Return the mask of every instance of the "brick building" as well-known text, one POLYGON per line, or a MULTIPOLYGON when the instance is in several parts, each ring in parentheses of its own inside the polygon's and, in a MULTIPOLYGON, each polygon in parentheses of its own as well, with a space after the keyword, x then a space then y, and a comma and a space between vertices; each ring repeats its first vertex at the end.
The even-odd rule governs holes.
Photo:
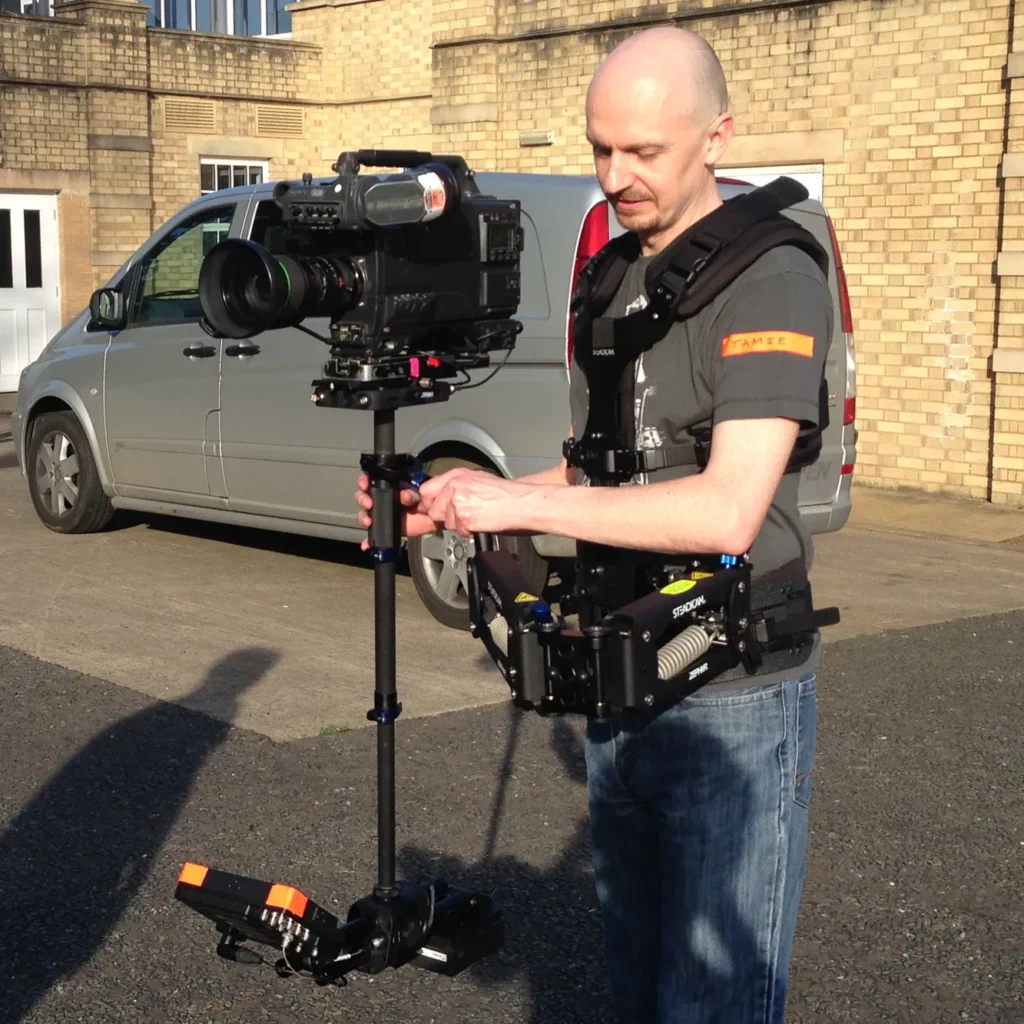
POLYGON ((291 27, 285 38, 221 35, 157 25, 217 25, 216 1, 71 0, 44 16, 0 14, 0 389, 38 340, 11 348, 12 318, 4 319, 5 258, 22 257, 36 279, 52 282, 53 316, 65 321, 156 226, 199 192, 237 182, 326 172, 340 149, 384 144, 463 153, 476 168, 591 173, 593 164, 584 137, 584 89, 600 59, 624 36, 648 25, 675 22, 700 32, 716 47, 726 70, 739 132, 727 156, 728 169, 746 174, 798 173, 820 194, 835 219, 851 293, 858 354, 859 479, 885 486, 911 486, 1024 506, 1024 210, 1019 197, 1024 164, 1024 51, 1010 0, 817 0, 709 0, 641 5, 608 0, 300 0, 287 6, 288 26, 277 0, 249 3, 252 25, 291 27))

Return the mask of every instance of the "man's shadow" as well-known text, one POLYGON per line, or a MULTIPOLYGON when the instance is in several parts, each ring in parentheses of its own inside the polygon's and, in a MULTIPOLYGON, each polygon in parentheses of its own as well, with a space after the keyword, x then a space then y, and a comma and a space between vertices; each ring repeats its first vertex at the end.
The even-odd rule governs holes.
MULTIPOLYGON (((401 877, 420 880, 442 876, 454 885, 494 894, 505 915, 505 946, 499 955, 486 958, 469 970, 484 987, 525 976, 530 987, 530 1024, 549 1024, 576 1021, 597 1024, 613 1021, 606 987, 601 928, 592 873, 588 823, 585 815, 575 824, 574 833, 554 864, 542 869, 511 855, 494 856, 493 851, 504 808, 505 784, 512 771, 515 749, 522 713, 510 705, 509 734, 484 855, 476 864, 464 864, 460 859, 411 846, 404 848, 400 855, 401 877)), ((551 748, 565 771, 565 786, 586 785, 586 770, 582 744, 567 721, 556 718, 552 724, 551 748)))
MULTIPOLYGON (((4 909, 0 934, 0 970, 6 978, 2 1020, 14 1024, 25 1017, 53 986, 88 962, 106 940, 148 876, 152 864, 174 824, 205 761, 229 734, 231 724, 172 704, 155 703, 99 733, 49 780, 0 836, 0 905, 4 909)), ((242 693, 260 680, 279 658, 278 653, 261 647, 237 650, 214 665, 188 701, 215 707, 230 720, 242 693)))

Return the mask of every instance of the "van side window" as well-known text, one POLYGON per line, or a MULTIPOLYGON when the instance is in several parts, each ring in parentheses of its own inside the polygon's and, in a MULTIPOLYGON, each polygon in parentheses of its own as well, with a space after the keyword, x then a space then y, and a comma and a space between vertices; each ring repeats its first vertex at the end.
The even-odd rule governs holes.
POLYGON ((129 318, 129 326, 195 321, 202 317, 202 308, 199 300, 198 281, 202 260, 212 247, 228 236, 235 210, 235 203, 205 210, 174 228, 142 259, 129 318))

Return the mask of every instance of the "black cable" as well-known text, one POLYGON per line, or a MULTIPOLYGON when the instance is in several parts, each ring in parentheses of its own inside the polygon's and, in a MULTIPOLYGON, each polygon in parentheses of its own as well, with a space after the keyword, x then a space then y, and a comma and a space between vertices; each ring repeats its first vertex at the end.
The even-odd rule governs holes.
POLYGON ((320 341, 326 344, 333 344, 332 339, 328 337, 325 337, 302 325, 300 324, 295 325, 298 329, 310 335, 320 341))
POLYGON ((504 367, 511 355, 512 349, 507 350, 505 357, 494 369, 489 375, 482 380, 472 384, 457 385, 452 388, 453 393, 478 387, 486 383, 493 378, 494 375, 504 367))

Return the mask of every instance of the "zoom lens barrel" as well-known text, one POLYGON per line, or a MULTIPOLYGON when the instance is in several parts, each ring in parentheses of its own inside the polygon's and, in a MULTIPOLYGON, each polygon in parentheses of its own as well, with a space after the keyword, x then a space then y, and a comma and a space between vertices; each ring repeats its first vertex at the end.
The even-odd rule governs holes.
POLYGON ((320 256, 300 257, 273 254, 257 243, 242 239, 228 239, 215 245, 203 260, 199 277, 199 298, 207 321, 220 335, 235 339, 248 338, 265 330, 296 325, 309 316, 340 316, 358 301, 359 281, 354 266, 344 258, 320 256))

